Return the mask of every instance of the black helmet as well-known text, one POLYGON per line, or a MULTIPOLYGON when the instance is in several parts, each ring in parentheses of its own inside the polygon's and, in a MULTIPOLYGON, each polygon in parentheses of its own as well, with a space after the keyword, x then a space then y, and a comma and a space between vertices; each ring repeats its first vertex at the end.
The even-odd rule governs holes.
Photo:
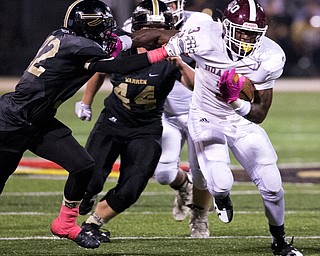
POLYGON ((112 32, 115 27, 115 22, 113 16, 109 7, 104 3, 98 0, 78 0, 71 4, 66 13, 64 21, 64 27, 69 29, 73 31, 78 36, 82 36, 86 38, 91 39, 95 41, 102 46, 106 43, 112 32))
POLYGON ((159 0, 144 0, 137 5, 132 14, 132 32, 140 29, 143 27, 155 27, 168 29, 172 29, 174 26, 173 16, 165 3, 159 0))

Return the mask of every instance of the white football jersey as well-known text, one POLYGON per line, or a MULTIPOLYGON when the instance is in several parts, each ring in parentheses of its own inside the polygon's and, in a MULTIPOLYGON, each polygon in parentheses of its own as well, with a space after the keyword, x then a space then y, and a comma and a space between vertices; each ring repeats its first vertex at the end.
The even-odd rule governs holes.
MULTIPOLYGON (((189 106, 191 101, 192 95, 192 91, 186 88, 183 84, 178 81, 175 81, 175 84, 172 90, 167 97, 166 101, 164 105, 164 111, 168 114, 172 116, 173 115, 179 115, 188 114, 189 110, 189 106)), ((186 21, 194 12, 188 11, 184 11, 184 19, 183 24, 181 30, 185 29, 184 28, 184 25, 186 21)))
POLYGON ((235 68, 237 73, 247 76, 254 84, 257 90, 273 88, 275 80, 282 74, 285 61, 285 54, 278 44, 266 37, 263 38, 262 45, 252 54, 247 57, 240 59, 234 56, 234 60, 230 59, 223 37, 223 27, 221 22, 213 21, 209 15, 202 13, 193 13, 183 26, 184 33, 194 37, 198 45, 198 51, 193 54, 189 54, 197 63, 196 70, 195 85, 193 93, 191 107, 197 108, 220 117, 225 117, 236 114, 230 105, 225 102, 217 98, 215 94, 220 94, 218 86, 218 82, 224 71, 235 68))

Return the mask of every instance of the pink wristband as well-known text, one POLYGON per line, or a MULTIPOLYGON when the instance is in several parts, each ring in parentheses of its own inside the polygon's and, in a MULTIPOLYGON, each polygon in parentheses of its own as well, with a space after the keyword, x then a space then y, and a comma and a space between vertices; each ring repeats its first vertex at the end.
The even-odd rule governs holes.
POLYGON ((150 62, 151 63, 155 63, 163 60, 168 57, 167 51, 165 49, 163 45, 161 48, 156 48, 158 49, 152 50, 147 52, 148 58, 150 62))

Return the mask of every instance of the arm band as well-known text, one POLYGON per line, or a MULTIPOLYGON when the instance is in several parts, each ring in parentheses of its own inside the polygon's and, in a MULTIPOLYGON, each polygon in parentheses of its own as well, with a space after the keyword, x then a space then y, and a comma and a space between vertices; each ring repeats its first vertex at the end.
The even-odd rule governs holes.
POLYGON ((237 114, 242 115, 240 116, 245 116, 250 113, 251 107, 251 103, 248 101, 243 100, 239 99, 237 99, 237 100, 230 103, 230 104, 237 114))
POLYGON ((151 50, 147 52, 149 60, 151 63, 155 63, 163 60, 167 57, 168 57, 168 54, 164 47, 163 45, 163 47, 152 50, 151 50))

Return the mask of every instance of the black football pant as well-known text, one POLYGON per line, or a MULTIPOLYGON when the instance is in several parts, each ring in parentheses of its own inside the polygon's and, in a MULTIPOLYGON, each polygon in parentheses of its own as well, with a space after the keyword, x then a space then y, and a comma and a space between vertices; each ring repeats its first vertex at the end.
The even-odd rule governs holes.
POLYGON ((158 163, 161 153, 160 141, 162 132, 162 128, 161 124, 152 125, 147 127, 143 127, 126 129, 116 125, 107 119, 103 120, 101 115, 89 137, 86 147, 88 153, 92 156, 96 163, 95 170, 88 187, 87 192, 89 196, 96 195, 102 191, 104 186, 104 182, 112 170, 113 164, 120 155, 120 174, 118 182, 116 186, 110 190, 102 200, 106 200, 108 204, 115 212, 120 213, 136 202, 145 188, 149 180, 153 175, 158 163))
POLYGON ((16 169, 21 159, 24 152, 28 150, 43 158, 50 160, 58 164, 68 171, 69 175, 64 190, 64 195, 68 200, 75 201, 79 201, 82 199, 89 181, 92 175, 94 166, 94 160, 76 140, 72 135, 71 130, 59 121, 53 118, 42 125, 32 126, 13 131, 0 132, 0 194, 2 191, 6 182, 10 176, 16 169))

